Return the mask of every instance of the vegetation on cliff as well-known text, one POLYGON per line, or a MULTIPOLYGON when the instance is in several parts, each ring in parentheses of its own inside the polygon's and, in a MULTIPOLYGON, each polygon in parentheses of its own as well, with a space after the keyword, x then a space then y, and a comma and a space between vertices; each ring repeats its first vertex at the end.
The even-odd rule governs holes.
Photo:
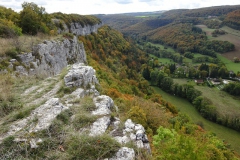
MULTIPOLYGON (((129 38, 124 37, 120 32, 112 29, 108 26, 103 26, 95 33, 85 36, 79 36, 78 39, 84 43, 88 58, 88 63, 96 69, 97 75, 101 85, 97 89, 102 93, 114 98, 116 104, 119 108, 119 112, 114 112, 124 120, 128 118, 132 119, 137 123, 141 123, 145 128, 152 146, 152 159, 237 159, 229 145, 218 139, 212 134, 207 132, 199 125, 197 125, 190 121, 187 115, 179 113, 175 107, 171 103, 164 100, 161 95, 155 94, 148 81, 161 87, 168 92, 177 91, 173 93, 183 96, 193 103, 196 98, 200 99, 204 107, 200 108, 204 114, 208 114, 212 109, 207 99, 197 98, 202 94, 191 86, 185 85, 173 85, 173 81, 169 76, 174 69, 174 65, 166 67, 164 73, 154 69, 160 67, 158 61, 153 61, 152 57, 143 50, 142 50, 129 38)), ((14 136, 6 137, 0 147, 0 155, 11 153, 10 158, 18 157, 24 159, 37 159, 41 158, 50 159, 91 159, 106 158, 112 156, 118 149, 120 145, 106 134, 98 137, 90 137, 86 135, 80 136, 74 133, 80 129, 81 125, 87 125, 95 120, 94 117, 88 117, 89 112, 83 105, 91 105, 87 98, 82 101, 76 99, 74 103, 77 104, 68 110, 61 113, 49 128, 35 134, 26 135, 30 138, 40 137, 44 140, 37 149, 32 149, 24 142, 14 142, 14 136), (76 113, 76 118, 71 125, 70 117, 76 113)), ((206 37, 201 30, 189 24, 178 23, 176 29, 173 25, 169 25, 171 29, 167 29, 163 32, 158 34, 161 39, 156 38, 155 41, 161 41, 178 49, 183 53, 186 51, 201 50, 196 46, 217 46, 220 42, 213 42, 205 41, 206 37), (165 37, 164 35, 171 32, 174 28, 179 32, 170 33, 170 37, 165 37), (171 42, 174 36, 177 37, 175 42, 171 42)), ((27 116, 35 106, 28 108, 28 110, 21 110, 22 106, 15 105, 21 98, 17 99, 12 93, 13 92, 23 90, 24 84, 32 85, 25 79, 18 79, 16 85, 10 81, 9 75, 1 75, 1 91, 7 93, 0 96, 0 108, 3 114, 1 118, 6 121, 0 129, 0 133, 6 133, 8 122, 12 122, 27 116), (12 92, 8 91, 9 87, 12 92)), ((77 15, 64 15, 60 13, 52 15, 61 19, 66 22, 69 17, 73 22, 82 20, 84 24, 92 24, 99 23, 98 19, 90 16, 86 19, 77 15)), ((47 33, 51 32, 52 26, 47 24, 48 18, 47 13, 46 18, 41 21, 36 22, 37 19, 33 19, 37 26, 33 31, 27 30, 22 32, 34 34, 40 31, 47 33)), ((40 8, 40 14, 46 13, 44 9, 27 2, 25 11, 21 12, 23 17, 25 12, 38 17, 36 11, 40 8)), ((41 91, 39 94, 32 97, 23 94, 24 102, 28 99, 42 97, 41 91)), ((231 44, 222 41, 221 43, 225 45, 223 49, 231 49, 231 44)), ((214 53, 216 47, 211 48, 204 48, 210 53, 214 53)), ((43 89, 51 89, 49 86, 46 88, 46 82, 42 82, 43 89)), ((62 91, 60 86, 59 93, 71 92, 68 90, 62 91)), ((147 159, 145 155, 140 155, 139 159, 147 159)), ((207 72, 201 72, 205 77, 207 72)), ((55 79, 53 85, 59 81, 55 79)), ((41 80, 38 76, 36 81, 41 80)))

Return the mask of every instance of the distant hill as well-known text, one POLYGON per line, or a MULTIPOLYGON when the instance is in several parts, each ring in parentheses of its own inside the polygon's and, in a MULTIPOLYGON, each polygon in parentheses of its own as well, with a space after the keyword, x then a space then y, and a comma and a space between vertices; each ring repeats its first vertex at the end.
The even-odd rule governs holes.
POLYGON ((145 19, 138 18, 136 17, 123 14, 116 14, 112 15, 96 15, 97 17, 101 19, 103 23, 109 25, 111 27, 120 31, 124 30, 123 29, 136 24, 143 21, 145 19))
POLYGON ((164 26, 173 22, 173 20, 171 19, 163 18, 165 19, 159 18, 155 18, 151 19, 148 19, 142 22, 140 22, 136 24, 132 25, 128 27, 126 27, 123 29, 122 30, 123 33, 130 34, 134 34, 132 33, 139 34, 144 33, 150 30, 153 30, 158 28, 164 26))
POLYGON ((240 30, 240 10, 236 10, 236 11, 231 12, 227 14, 226 18, 224 20, 224 24, 234 29, 240 30))
MULTIPOLYGON (((229 16, 227 16, 228 21, 230 20, 231 15, 235 15, 236 13, 235 12, 230 14, 230 12, 232 12, 240 9, 240 5, 236 5, 232 6, 218 6, 210 7, 195 9, 176 9, 167 11, 159 12, 128 13, 124 14, 99 15, 96 16, 101 19, 104 23, 120 31, 124 34, 130 34, 134 35, 138 34, 164 26, 174 22, 177 23, 186 23, 199 24, 203 24, 206 19, 220 17, 221 17, 222 20, 229 12, 229 16)), ((236 23, 235 27, 235 29, 237 25, 236 23)))

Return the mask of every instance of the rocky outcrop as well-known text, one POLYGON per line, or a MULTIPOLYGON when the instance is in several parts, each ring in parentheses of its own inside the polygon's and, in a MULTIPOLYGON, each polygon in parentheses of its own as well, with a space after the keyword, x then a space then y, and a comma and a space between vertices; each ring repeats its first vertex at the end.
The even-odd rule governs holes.
POLYGON ((77 63, 79 64, 73 64, 72 68, 69 70, 68 74, 64 77, 65 85, 69 87, 81 87, 86 88, 88 86, 89 89, 93 83, 93 85, 98 84, 98 81, 95 74, 95 70, 91 67, 90 66, 86 66, 82 63, 77 63))
POLYGON ((91 113, 94 115, 107 115, 111 113, 111 109, 114 107, 114 103, 112 99, 109 96, 103 95, 99 96, 98 96, 93 99, 96 107, 97 109, 91 113))
MULTIPOLYGON (((52 122, 56 117, 59 114, 64 110, 68 109, 69 108, 60 103, 59 98, 51 98, 44 104, 33 110, 29 116, 17 122, 10 126, 10 129, 5 137, 9 136, 21 131, 22 129, 26 129, 27 127, 27 130, 29 133, 33 132, 37 132, 41 130, 46 129, 50 126, 52 122)), ((24 131, 25 133, 26 131, 26 130, 24 131)))
POLYGON ((106 131, 109 126, 111 121, 110 122, 110 117, 106 116, 105 116, 101 118, 99 118, 96 122, 95 121, 91 127, 89 136, 90 135, 91 136, 95 136, 100 135, 106 132, 106 131))
POLYGON ((99 29, 102 25, 102 23, 97 24, 93 25, 85 25, 83 26, 79 23, 74 22, 70 23, 70 25, 68 26, 62 21, 58 19, 54 19, 52 20, 58 27, 60 22, 61 24, 62 28, 58 28, 58 34, 67 33, 71 33, 77 36, 83 36, 88 35, 92 33, 97 33, 98 27, 99 29))
POLYGON ((35 46, 33 52, 23 54, 19 55, 19 58, 21 62, 26 68, 21 67, 23 66, 18 66, 16 67, 16 71, 22 74, 35 75, 33 74, 39 75, 43 75, 50 76, 58 74, 62 71, 61 70, 69 64, 78 63, 86 63, 86 55, 83 43, 80 43, 76 37, 75 36, 72 40, 66 39, 62 41, 45 41, 42 43, 35 46))
POLYGON ((111 133, 116 140, 120 143, 124 145, 125 144, 131 141, 135 143, 138 148, 144 148, 148 150, 149 152, 151 151, 150 148, 149 142, 144 128, 141 124, 137 124, 133 123, 131 119, 128 119, 124 124, 125 126, 123 130, 119 130, 119 129, 117 126, 116 129, 111 132, 111 133))
MULTIPOLYGON (((131 119, 128 119, 124 124, 124 128, 121 128, 120 125, 121 122, 119 118, 113 116, 111 111, 116 111, 119 109, 114 105, 114 101, 108 96, 104 95, 99 95, 93 94, 93 101, 95 105, 96 109, 90 113, 94 116, 100 117, 88 128, 84 128, 83 131, 88 131, 90 136, 96 136, 104 134, 107 130, 114 139, 124 146, 129 142, 133 142, 139 148, 143 148, 151 152, 149 142, 144 128, 141 124, 137 124, 133 123, 131 119)), ((94 85, 99 83, 95 75, 95 71, 92 67, 86 66, 83 64, 74 64, 69 71, 65 77, 64 76, 65 85, 69 87, 81 87, 86 88, 87 85, 91 85, 95 89, 94 85)), ((113 160, 117 159, 128 160, 134 159, 135 155, 134 150, 130 148, 123 147, 116 153, 115 157, 109 159, 113 160)), ((78 89, 71 94, 73 97, 74 92, 75 97, 83 97, 86 93, 86 91, 78 88, 78 89)), ((93 93, 95 92, 90 92, 93 93)))
POLYGON ((75 35, 79 36, 80 35, 88 35, 92 33, 97 33, 98 27, 99 29, 102 25, 102 23, 93 25, 92 26, 90 25, 86 25, 83 27, 82 28, 81 24, 77 23, 71 23, 70 32, 74 34, 75 35))
POLYGON ((114 157, 107 159, 110 160, 134 160, 135 158, 135 152, 132 148, 122 147, 116 154, 114 157))

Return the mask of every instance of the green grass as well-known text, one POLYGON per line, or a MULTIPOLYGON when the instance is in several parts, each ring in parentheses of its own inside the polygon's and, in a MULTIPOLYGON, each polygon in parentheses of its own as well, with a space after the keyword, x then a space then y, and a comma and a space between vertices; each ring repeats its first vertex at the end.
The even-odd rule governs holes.
POLYGON ((177 109, 181 112, 186 114, 191 118, 194 123, 202 122, 205 130, 215 133, 220 139, 224 139, 227 143, 231 144, 231 146, 239 155, 240 153, 240 133, 236 131, 223 126, 217 124, 207 120, 202 117, 194 107, 191 103, 186 100, 169 94, 163 91, 157 87, 153 87, 153 88, 157 94, 158 92, 163 98, 164 99, 170 102, 174 105, 175 105, 177 109))
POLYGON ((183 62, 186 63, 192 63, 192 59, 191 59, 184 57, 183 62))
POLYGON ((238 100, 232 96, 227 93, 223 91, 221 91, 215 87, 213 88, 208 87, 204 86, 195 86, 196 89, 201 91, 205 97, 206 97, 212 100, 213 104, 213 105, 217 107, 217 111, 222 114, 224 115, 226 114, 230 116, 230 117, 236 115, 240 115, 240 100, 238 100))
POLYGON ((167 64, 174 63, 173 60, 166 58, 158 58, 159 62, 164 63, 162 64, 167 64))
POLYGON ((224 57, 220 54, 217 55, 218 59, 219 59, 225 64, 228 70, 233 71, 236 73, 239 71, 240 71, 240 63, 235 63, 232 61, 224 57))
MULTIPOLYGON (((172 60, 168 58, 158 58, 158 60, 159 62, 165 64, 169 64, 174 63, 173 60, 172 60)), ((150 54, 151 57, 156 58, 157 58, 155 55, 150 54)))
POLYGON ((237 99, 237 97, 232 96, 227 93, 223 91, 221 91, 215 87, 211 88, 207 86, 200 85, 196 85, 194 81, 189 80, 185 79, 174 79, 174 83, 185 84, 187 83, 193 85, 197 90, 201 91, 204 96, 208 98, 213 102, 214 106, 216 106, 219 113, 226 114, 232 116, 237 114, 240 115, 240 99, 237 99))
POLYGON ((173 79, 174 81, 174 83, 183 84, 187 84, 185 83, 190 84, 194 86, 196 85, 196 84, 194 80, 182 79, 183 78, 179 79, 173 79))
POLYGON ((175 53, 175 50, 172 48, 168 46, 167 45, 167 49, 164 49, 164 45, 151 43, 152 42, 148 42, 148 44, 150 44, 154 46, 158 47, 162 50, 164 50, 175 53))
POLYGON ((235 35, 239 37, 240 37, 240 31, 236 30, 226 26, 224 26, 220 29, 224 30, 229 34, 235 35))
POLYGON ((207 57, 212 58, 212 57, 205 55, 200 54, 198 53, 194 53, 194 58, 201 57, 207 57))

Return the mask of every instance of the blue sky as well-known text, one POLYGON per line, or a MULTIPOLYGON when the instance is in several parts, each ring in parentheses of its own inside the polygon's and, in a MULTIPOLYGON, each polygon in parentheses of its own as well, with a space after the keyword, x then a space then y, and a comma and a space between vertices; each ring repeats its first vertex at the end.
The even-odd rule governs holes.
POLYGON ((33 2, 45 8, 48 13, 56 12, 69 13, 75 13, 84 15, 89 14, 110 14, 117 13, 136 12, 157 11, 161 10, 180 9, 180 8, 189 9, 204 7, 214 6, 227 5, 240 5, 240 0, 30 0, 32 1, 24 0, 0 0, 0 4, 6 7, 14 9, 16 11, 21 11, 21 4, 25 1, 29 2, 33 2))

